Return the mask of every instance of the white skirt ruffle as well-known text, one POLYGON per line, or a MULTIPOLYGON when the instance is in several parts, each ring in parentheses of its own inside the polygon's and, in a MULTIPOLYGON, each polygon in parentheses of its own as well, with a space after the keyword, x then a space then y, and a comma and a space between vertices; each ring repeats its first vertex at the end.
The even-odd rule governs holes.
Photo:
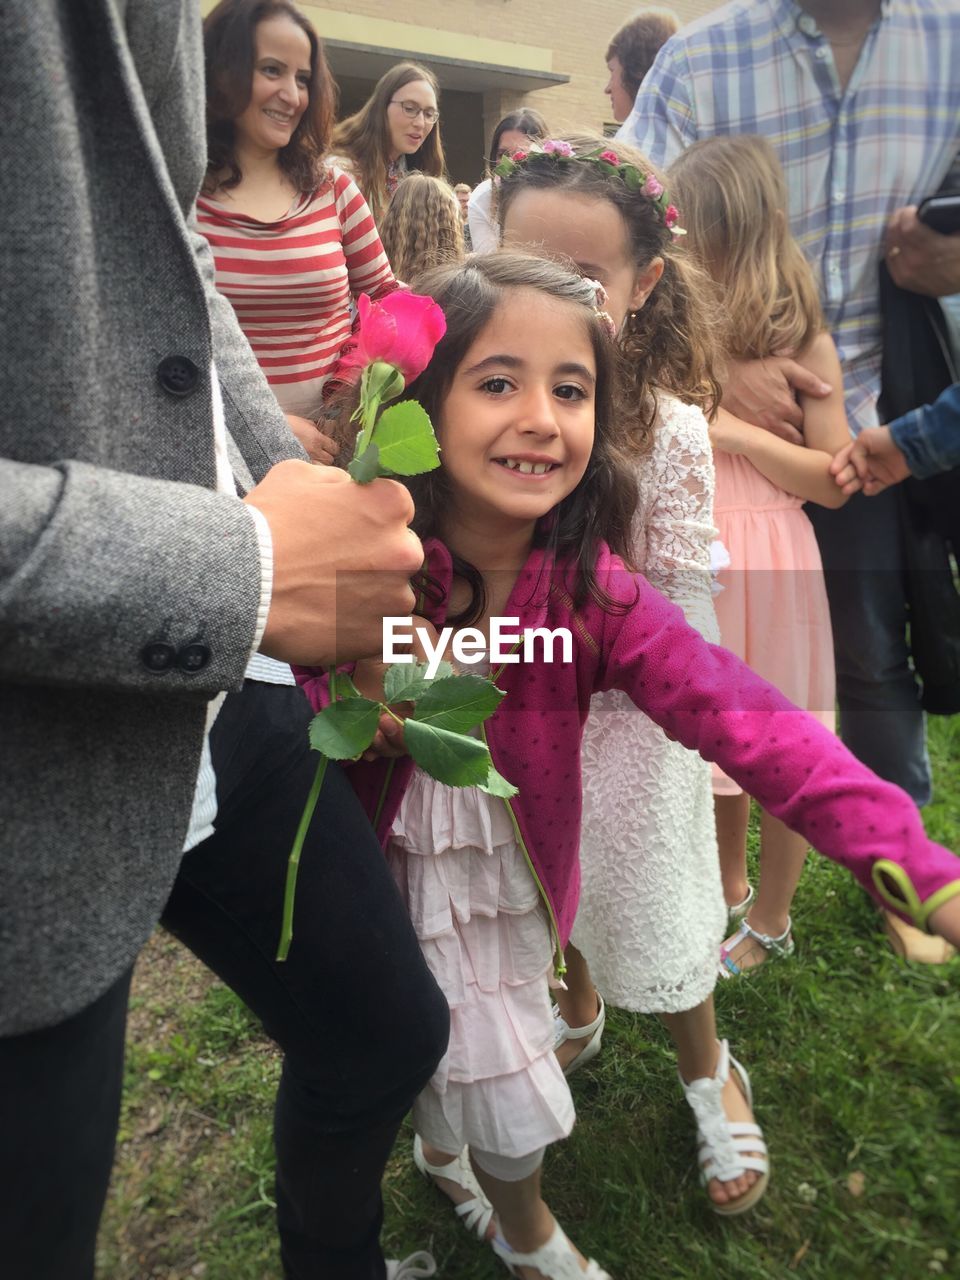
POLYGON ((466 1144, 505 1156, 522 1156, 568 1135, 574 1122, 571 1094, 553 1053, 553 1021, 547 980, 552 970, 552 942, 547 913, 514 832, 513 823, 504 803, 473 788, 451 788, 417 770, 408 788, 388 843, 387 860, 407 905, 426 960, 451 1007, 451 1034, 447 1052, 413 1108, 414 1127, 427 1142, 454 1155, 466 1144))

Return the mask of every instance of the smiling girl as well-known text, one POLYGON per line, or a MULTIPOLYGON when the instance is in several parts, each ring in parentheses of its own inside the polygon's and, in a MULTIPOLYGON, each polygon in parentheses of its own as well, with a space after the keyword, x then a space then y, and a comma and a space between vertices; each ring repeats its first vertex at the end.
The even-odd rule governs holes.
MULTIPOLYGON (((556 1060, 546 976, 561 965, 579 891, 580 737, 593 692, 618 687, 671 735, 714 760, 870 886, 881 873, 894 882, 917 915, 950 938, 960 937, 960 861, 926 839, 916 809, 905 794, 871 774, 827 731, 725 651, 706 643, 671 605, 616 555, 626 549, 635 496, 633 475, 618 446, 625 406, 618 356, 590 283, 543 259, 503 252, 437 271, 415 282, 445 310, 447 329, 429 366, 406 392, 425 406, 438 430, 443 467, 413 482, 417 530, 426 540, 423 607, 433 625, 486 629, 492 615, 518 617, 520 627, 569 628, 574 638, 572 662, 505 665, 491 672, 508 696, 483 728, 497 769, 520 788, 512 801, 437 783, 406 758, 359 761, 350 772, 357 793, 378 829, 430 966, 451 1004, 450 1050, 414 1108, 417 1163, 469 1199, 457 1211, 485 1237, 496 1212, 494 1250, 523 1280, 602 1280, 607 1273, 572 1247, 540 1195, 543 1149, 568 1134, 575 1119, 569 1089, 556 1060)), ((403 751, 393 717, 383 717, 379 746, 385 755, 403 751)), ((328 696, 321 672, 299 673, 315 706, 328 696)), ((383 673, 369 667, 355 675, 368 692, 383 673)))
MULTIPOLYGON (((742 1213, 757 1203, 769 1181, 769 1162, 761 1131, 754 1121, 750 1077, 717 1034, 714 1000, 718 952, 727 925, 707 764, 668 737, 617 689, 594 698, 583 748, 582 898, 567 954, 567 990, 558 992, 557 1053, 568 1076, 599 1053, 605 1020, 604 999, 619 1008, 659 1015, 675 1043, 681 1083, 697 1123, 699 1172, 714 1210, 721 1214, 742 1213)), ((505 242, 564 259, 601 283, 642 421, 630 442, 639 498, 631 532, 630 560, 709 641, 719 639, 711 588, 714 473, 706 414, 718 400, 709 281, 689 260, 667 223, 663 179, 641 154, 597 136, 555 140, 544 153, 531 147, 500 181, 500 212, 505 242)))

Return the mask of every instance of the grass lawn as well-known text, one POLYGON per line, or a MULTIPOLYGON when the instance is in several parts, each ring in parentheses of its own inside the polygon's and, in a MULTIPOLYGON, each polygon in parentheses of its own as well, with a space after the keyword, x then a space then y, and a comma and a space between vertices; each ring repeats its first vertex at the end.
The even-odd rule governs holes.
MULTIPOLYGON (((716 996, 721 1029, 750 1070, 773 1165, 771 1189, 755 1211, 726 1223, 711 1213, 694 1173, 694 1127, 678 1086, 668 1040, 655 1019, 611 1011, 601 1057, 572 1081, 579 1119, 572 1138, 547 1154, 546 1197, 571 1235, 619 1280, 859 1280, 907 1280, 960 1273, 960 960, 944 967, 909 967, 889 953, 867 898, 845 872, 817 857, 810 860, 794 907, 798 954, 740 982, 721 983, 716 996)), ((114 1182, 99 1241, 99 1280, 280 1280, 272 1213, 271 1106, 279 1068, 278 1056, 236 999, 166 935, 155 936, 138 965, 129 1033, 125 1100, 114 1182)), ((507 1271, 464 1232, 443 1199, 412 1169, 407 1131, 387 1172, 385 1245, 389 1257, 429 1246, 444 1280, 493 1280, 507 1271)), ((960 852, 960 717, 930 721, 937 801, 924 813, 930 835, 960 852)))

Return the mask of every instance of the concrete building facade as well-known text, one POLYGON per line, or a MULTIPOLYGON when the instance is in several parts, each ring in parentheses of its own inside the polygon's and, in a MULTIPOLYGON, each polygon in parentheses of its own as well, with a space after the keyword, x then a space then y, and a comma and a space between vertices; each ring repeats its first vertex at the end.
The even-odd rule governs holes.
MULTIPOLYGON (((483 175, 484 154, 498 119, 525 104, 543 113, 552 130, 614 127, 604 89, 607 77, 604 56, 611 35, 640 6, 619 0, 478 0, 422 0, 413 10, 382 0, 350 0, 349 11, 338 6, 338 0, 299 4, 323 38, 328 60, 340 87, 341 115, 347 115, 362 105, 376 80, 394 63, 405 60, 421 61, 435 73, 441 86, 441 125, 451 181, 477 182, 483 175)), ((671 5, 684 22, 716 8, 716 0, 677 0, 671 5)), ((200 0, 203 13, 213 8, 215 0, 200 0)))

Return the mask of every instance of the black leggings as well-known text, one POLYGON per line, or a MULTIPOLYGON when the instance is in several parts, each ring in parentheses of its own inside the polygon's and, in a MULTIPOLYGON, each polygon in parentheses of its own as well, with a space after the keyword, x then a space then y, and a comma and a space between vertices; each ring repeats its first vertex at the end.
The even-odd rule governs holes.
MULTIPOLYGON (((401 1120, 446 1048, 448 1009, 426 966, 381 852, 343 773, 331 764, 302 856, 292 946, 287 962, 275 963, 286 858, 318 758, 306 748, 309 709, 298 689, 247 682, 242 693, 229 696, 214 727, 211 744, 218 782, 219 811, 215 834, 185 856, 162 922, 247 1003, 285 1054, 275 1113, 278 1219, 284 1274, 291 1280, 382 1280, 380 1179, 401 1120)), ((129 980, 128 973, 94 1005, 56 1027, 0 1042, 0 1270, 12 1280, 90 1280, 95 1236, 109 1175, 120 1099, 124 1023, 129 980)))

